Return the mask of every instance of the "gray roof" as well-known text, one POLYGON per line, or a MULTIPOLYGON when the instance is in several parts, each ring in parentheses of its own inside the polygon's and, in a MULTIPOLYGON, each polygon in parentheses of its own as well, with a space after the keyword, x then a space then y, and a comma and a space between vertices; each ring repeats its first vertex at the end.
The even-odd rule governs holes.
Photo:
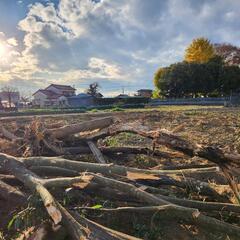
POLYGON ((75 96, 68 97, 68 99, 74 99, 87 98, 92 98, 92 96, 88 94, 84 93, 81 93, 75 96))
POLYGON ((93 97, 89 94, 85 93, 81 93, 76 96, 78 97, 93 97))

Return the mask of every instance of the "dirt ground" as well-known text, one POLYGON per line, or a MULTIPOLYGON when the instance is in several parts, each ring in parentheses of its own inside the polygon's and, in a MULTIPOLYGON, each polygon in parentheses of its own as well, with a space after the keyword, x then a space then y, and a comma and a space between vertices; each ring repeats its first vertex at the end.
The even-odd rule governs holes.
MULTIPOLYGON (((115 112, 101 112, 93 114, 87 113, 70 115, 46 116, 11 118, 0 118, 0 123, 8 129, 17 129, 21 126, 25 125, 35 119, 39 119, 50 124, 56 122, 60 121, 64 124, 68 124, 77 123, 82 121, 86 121, 106 116, 113 116, 118 120, 130 122, 138 120, 143 124, 153 129, 159 128, 162 129, 173 130, 182 136, 198 143, 215 145, 230 151, 240 151, 240 108, 196 108, 188 106, 181 108, 172 106, 164 108, 157 108, 141 111, 136 110, 115 112)), ((119 144, 124 145, 124 144, 142 145, 140 140, 136 142, 130 137, 126 139, 125 138, 119 139, 119 144)), ((0 151, 3 152, 6 150, 2 148, 0 143, 0 151)))
MULTIPOLYGON (((174 132, 187 139, 196 143, 209 145, 219 147, 227 151, 240 153, 240 108, 198 108, 196 109, 187 107, 182 109, 167 107, 169 108, 157 108, 144 111, 124 111, 116 112, 79 114, 73 115, 35 117, 49 124, 56 122, 61 122, 64 124, 77 123, 82 121, 86 121, 105 116, 114 116, 118 121, 127 122, 139 121, 152 129, 166 129, 174 132)), ((131 155, 107 156, 108 162, 127 166, 150 169, 170 169, 175 166, 210 164, 207 161, 199 158, 190 158, 168 149, 165 147, 158 148, 163 151, 175 154, 171 159, 167 159, 143 155, 131 155)), ((98 142, 99 146, 106 146, 113 147, 117 146, 152 147, 152 142, 148 140, 130 133, 122 133, 116 136, 107 138, 98 142)), ((0 123, 8 129, 13 130, 15 134, 22 135, 21 128, 36 118, 30 117, 26 118, 22 117, 20 118, 0 119, 0 123)), ((6 232, 6 224, 11 220, 14 210, 12 206, 5 205, 0 198, 0 232, 6 232)), ((19 150, 10 142, 0 137, 0 152, 10 154, 15 156, 19 156, 19 150)), ((95 162, 92 156, 84 156, 79 155, 75 156, 65 156, 70 159, 79 159, 83 161, 95 162)), ((206 239, 201 237, 195 238, 192 236, 184 235, 184 230, 180 229, 179 232, 182 232, 183 236, 179 235, 170 239, 206 239)), ((164 233, 161 238, 157 237, 147 237, 143 239, 168 239, 166 236, 171 229, 165 227, 164 233)), ((229 196, 233 199, 232 192, 228 189, 223 188, 218 191, 229 196)), ((140 226, 136 225, 136 232, 130 233, 142 237, 141 231, 145 232, 140 226)), ((185 193, 179 193, 185 195, 191 199, 198 199, 199 196, 189 195, 185 193)), ((94 199, 91 204, 103 203, 102 199, 94 199)), ((239 216, 236 222, 240 223, 239 216)), ((214 183, 214 179, 208 180, 214 183)), ((111 205, 108 201, 105 205, 111 205)))

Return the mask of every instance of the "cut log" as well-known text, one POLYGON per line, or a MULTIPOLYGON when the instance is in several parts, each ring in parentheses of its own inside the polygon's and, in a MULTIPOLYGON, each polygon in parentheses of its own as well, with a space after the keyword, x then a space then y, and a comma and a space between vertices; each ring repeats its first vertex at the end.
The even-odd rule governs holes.
POLYGON ((48 166, 33 166, 29 168, 29 169, 35 173, 40 176, 55 176, 68 177, 72 177, 80 175, 78 171, 71 170, 64 168, 48 166))
MULTIPOLYGON (((198 212, 190 208, 186 209, 173 205, 166 205, 162 206, 140 207, 125 207, 113 209, 100 209, 80 208, 91 218, 101 215, 101 219, 106 218, 108 223, 112 225, 120 220, 120 221, 124 221, 123 217, 127 215, 131 221, 125 220, 125 221, 131 223, 134 217, 136 219, 144 217, 145 215, 145 219, 152 219, 151 223, 155 221, 163 220, 165 222, 169 220, 187 224, 195 225, 203 229, 209 233, 210 232, 220 233, 224 235, 221 240, 225 239, 229 237, 234 240, 238 240, 240 236, 240 228, 213 218, 205 216, 198 212)), ((106 220, 104 223, 106 224, 106 220)))
POLYGON ((54 138, 62 138, 67 137, 70 135, 76 134, 80 132, 91 131, 96 129, 100 129, 105 128, 109 126, 113 123, 113 118, 111 117, 107 117, 99 119, 98 119, 80 123, 79 124, 75 124, 64 126, 59 128, 46 130, 45 133, 50 135, 54 138))
POLYGON ((96 174, 90 173, 86 173, 79 177, 71 178, 63 178, 49 179, 45 179, 42 181, 45 187, 69 187, 77 183, 85 183, 89 184, 90 181, 97 183, 102 186, 112 188, 118 189, 119 191, 123 192, 128 195, 138 198, 142 199, 146 202, 150 204, 158 204, 160 205, 169 204, 169 202, 160 199, 151 194, 146 192, 140 188, 138 188, 131 184, 116 180, 104 177, 96 174))
POLYGON ((4 154, 0 154, 0 167, 12 174, 21 181, 28 187, 29 187, 32 192, 37 192, 40 196, 48 213, 52 219, 55 224, 59 223, 63 220, 64 225, 69 231, 74 240, 86 239, 86 233, 83 228, 53 197, 50 193, 42 184, 42 180, 36 175, 30 171, 26 169, 22 163, 15 158, 4 154))
POLYGON ((163 185, 175 186, 180 188, 185 189, 189 192, 194 192, 203 195, 207 196, 211 196, 214 199, 220 201, 228 201, 228 199, 227 198, 220 195, 209 183, 196 180, 192 178, 187 178, 176 180, 175 178, 167 176, 162 175, 157 179, 137 179, 136 182, 142 184, 149 186, 158 187, 162 186, 163 185))
MULTIPOLYGON (((67 160, 59 157, 50 158, 46 157, 35 157, 31 158, 22 159, 22 160, 26 166, 32 167, 47 166, 64 168, 72 171, 100 173, 106 175, 112 175, 116 174, 117 175, 128 176, 133 175, 130 173, 135 173, 140 174, 137 178, 141 179, 146 174, 159 175, 159 177, 155 177, 156 181, 154 179, 153 182, 160 184, 167 184, 189 189, 198 193, 201 193, 206 195, 215 197, 221 201, 226 201, 227 199, 222 197, 207 183, 192 179, 188 181, 187 179, 182 181, 177 181, 174 179, 164 175, 164 173, 168 174, 172 173, 173 174, 179 173, 184 174, 184 170, 149 170, 127 167, 111 164, 102 164, 100 165, 95 163, 79 162, 67 160)), ((186 169, 186 172, 194 172, 194 170, 186 169)), ((147 185, 145 181, 152 181, 150 180, 144 180, 145 182, 140 183, 147 185)), ((196 171, 200 171, 198 168, 196 171)), ((212 170, 212 168, 209 169, 212 170)))
POLYGON ((74 171, 83 172, 87 171, 97 173, 108 174, 115 174, 125 176, 127 176, 128 172, 138 173, 145 174, 162 175, 167 174, 165 175, 178 174, 196 173, 203 172, 207 172, 211 173, 212 172, 219 171, 218 167, 205 168, 201 169, 192 169, 170 170, 152 170, 142 169, 130 167, 125 167, 120 165, 110 164, 101 164, 85 162, 68 160, 61 157, 31 157, 27 158, 21 158, 21 160, 27 167, 40 166, 48 166, 64 168, 69 169, 74 171))
MULTIPOLYGON (((153 150, 149 148, 135 147, 128 147, 124 146, 126 147, 99 147, 99 150, 103 153, 107 155, 108 154, 120 154, 118 153, 125 154, 142 154, 147 155, 156 156, 169 159, 170 158, 175 158, 180 156, 172 153, 155 150, 153 152, 153 150)), ((87 147, 82 146, 80 147, 67 147, 63 148, 63 149, 65 153, 73 154, 86 154, 91 153, 90 149, 87 147)))
POLYGON ((114 175, 112 174, 122 175, 126 175, 126 170, 125 168, 121 166, 117 166, 110 164, 99 164, 95 163, 83 162, 67 160, 63 158, 59 157, 33 157, 29 158, 22 158, 21 160, 24 164, 26 167, 41 166, 48 166, 64 168, 75 171, 81 172, 85 172, 87 171, 96 173, 100 173, 108 175, 114 175))

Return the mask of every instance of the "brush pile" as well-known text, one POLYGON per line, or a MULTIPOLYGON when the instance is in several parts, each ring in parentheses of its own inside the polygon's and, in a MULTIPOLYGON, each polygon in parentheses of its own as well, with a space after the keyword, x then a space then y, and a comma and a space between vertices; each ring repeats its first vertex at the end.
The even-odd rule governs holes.
MULTIPOLYGON (((4 214, 4 208, 9 205, 14 207, 6 209, 7 213, 1 224, 2 239, 94 239, 98 240, 133 239, 227 239, 240 240, 240 195, 239 190, 240 162, 240 155, 229 153, 219 148, 197 144, 175 133, 162 129, 151 129, 147 126, 137 121, 128 123, 108 117, 98 119, 67 125, 62 121, 49 124, 39 120, 34 120, 29 124, 22 126, 9 127, 2 125, 0 129, 0 172, 0 214, 4 214), (180 161, 188 157, 193 161, 179 167, 153 168, 144 168, 131 167, 126 164, 116 164, 116 160, 126 155, 143 155, 148 158, 163 159, 176 159, 180 161), (122 133, 130 133, 146 139, 152 143, 150 147, 138 147, 122 146, 108 147, 104 145, 104 140, 122 133), (208 164, 195 165, 196 159, 204 159, 208 164), (169 151, 163 151, 162 146, 169 151), (87 160, 89 155, 94 157, 87 160)), ((181 131, 181 126, 177 126, 176 132, 181 131)))

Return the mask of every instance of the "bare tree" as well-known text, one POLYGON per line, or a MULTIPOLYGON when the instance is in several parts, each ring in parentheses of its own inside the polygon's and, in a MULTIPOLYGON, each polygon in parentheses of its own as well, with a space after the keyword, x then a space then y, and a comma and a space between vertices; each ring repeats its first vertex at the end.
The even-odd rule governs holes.
POLYGON ((22 91, 20 99, 24 106, 25 108, 27 105, 28 102, 29 104, 31 97, 32 94, 30 93, 23 93, 22 91))
POLYGON ((11 107, 12 105, 12 103, 16 103, 16 98, 20 99, 19 98, 19 93, 16 88, 10 86, 6 86, 1 89, 2 93, 2 100, 4 100, 4 98, 7 99, 8 103, 8 106, 11 107))
POLYGON ((0 97, 0 110, 3 110, 4 108, 2 104, 2 99, 0 97))

